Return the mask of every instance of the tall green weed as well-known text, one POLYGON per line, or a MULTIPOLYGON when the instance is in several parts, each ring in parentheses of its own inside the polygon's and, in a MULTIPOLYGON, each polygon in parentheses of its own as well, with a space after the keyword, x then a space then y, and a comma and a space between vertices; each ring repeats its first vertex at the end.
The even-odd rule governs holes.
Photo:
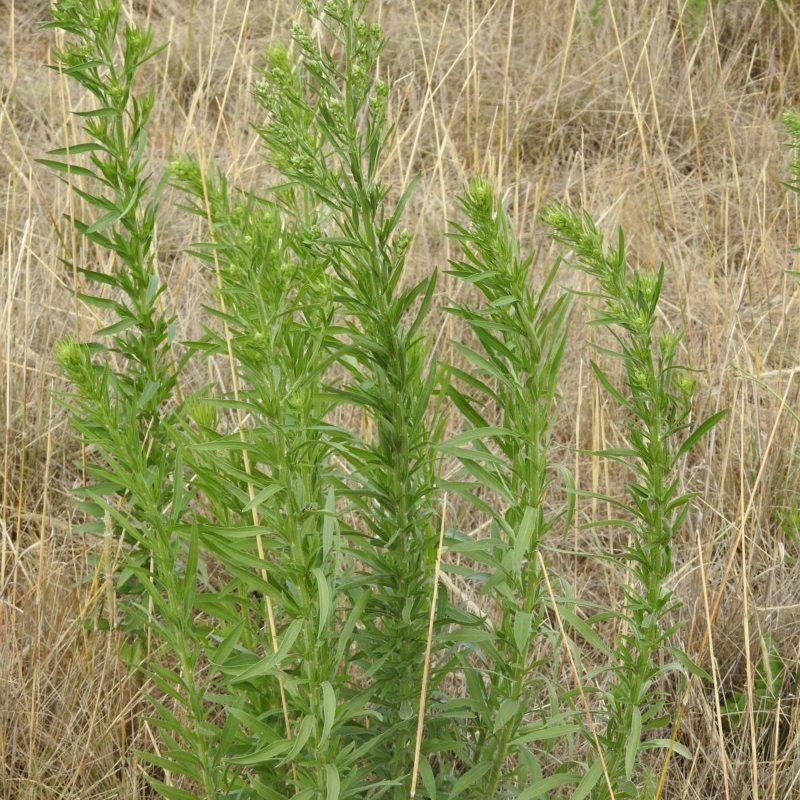
POLYGON ((95 448, 81 496, 91 529, 119 540, 123 556, 112 578, 124 603, 116 624, 128 645, 122 654, 146 681, 160 746, 147 754, 152 785, 166 798, 518 797, 634 797, 649 784, 642 753, 656 746, 672 712, 663 677, 695 667, 669 643, 671 541, 690 506, 676 479, 679 461, 720 416, 694 424, 689 411, 694 384, 678 361, 679 335, 653 333, 663 271, 651 277, 628 269, 622 244, 607 253, 590 219, 553 205, 546 216, 553 237, 576 252, 578 265, 600 283, 598 321, 615 333, 627 380, 620 388, 596 365, 598 382, 630 418, 626 444, 602 454, 631 469, 630 499, 616 502, 631 542, 622 554, 593 554, 622 563, 629 576, 620 609, 589 608, 547 562, 546 543, 574 524, 573 509, 583 496, 552 452, 571 299, 558 285, 559 260, 535 292, 529 283, 532 264, 488 182, 476 179, 465 189, 452 235, 461 249, 449 272, 475 288, 481 301, 447 308, 473 334, 475 344, 452 343, 461 366, 441 361, 426 321, 438 289, 435 269, 414 283, 405 272, 411 234, 401 225, 413 183, 395 201, 381 174, 392 131, 387 120, 388 83, 374 76, 383 41, 380 25, 367 20, 367 0, 304 1, 290 47, 270 46, 253 92, 266 117, 257 129, 268 168, 282 179, 237 191, 219 171, 186 154, 174 157, 166 177, 183 195, 182 207, 205 220, 207 234, 188 254, 205 267, 216 298, 199 341, 179 342, 155 256, 153 235, 162 196, 148 169, 146 132, 154 95, 137 93, 135 75, 153 54, 150 31, 120 24, 119 0, 59 1, 48 24, 69 36, 56 66, 96 98, 96 109, 81 113, 86 141, 51 152, 42 163, 61 172, 98 218, 71 222, 86 239, 109 254, 112 266, 74 265, 94 289, 83 299, 114 318, 88 345, 67 338, 54 354, 74 388, 66 396, 78 434, 95 448), (231 364, 231 383, 186 394, 182 377, 204 359, 225 359, 231 364), (465 581, 482 598, 479 611, 436 589, 443 569, 465 581), (457 509, 467 503, 488 519, 487 537, 458 530, 457 509), (580 673, 580 640, 599 648, 608 663, 593 674, 580 673), (625 635, 609 645, 595 629, 612 615, 624 624, 625 635), (576 669, 572 687, 561 683, 567 664, 576 669), (444 465, 456 461, 460 471, 446 480, 444 465))

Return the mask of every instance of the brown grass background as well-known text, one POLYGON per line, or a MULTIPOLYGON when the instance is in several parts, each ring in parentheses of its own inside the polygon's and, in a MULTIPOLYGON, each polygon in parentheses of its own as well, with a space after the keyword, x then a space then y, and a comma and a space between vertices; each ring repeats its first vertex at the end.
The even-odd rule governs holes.
MULTIPOLYGON (((676 549, 673 588, 684 603, 685 626, 675 640, 713 673, 713 684, 694 684, 685 700, 680 740, 696 754, 693 763, 673 760, 665 798, 800 798, 800 714, 797 693, 800 592, 800 534, 784 520, 798 486, 798 286, 784 271, 797 268, 798 202, 780 182, 790 176, 781 113, 800 106, 800 9, 789 0, 726 0, 685 4, 680 0, 373 0, 371 14, 382 21, 388 41, 379 69, 392 80, 391 114, 397 129, 384 176, 397 189, 421 176, 406 219, 415 236, 408 266, 417 274, 445 266, 452 247, 445 234, 462 182, 479 173, 495 182, 526 245, 539 248, 533 282, 556 255, 536 219, 552 197, 589 210, 607 234, 623 225, 633 265, 666 265, 662 322, 685 329, 686 361, 698 370, 697 418, 728 406, 730 415, 688 458, 681 473, 685 489, 700 492, 676 549), (792 674, 769 717, 781 746, 764 748, 746 719, 736 731, 723 731, 719 702, 731 691, 751 692, 768 634, 792 674)), ((74 297, 78 282, 59 259, 106 265, 109 257, 78 240, 61 215, 81 211, 65 185, 33 159, 82 136, 71 111, 91 104, 74 86, 47 69, 55 34, 39 29, 49 5, 41 0, 0 0, 0 310, 0 409, 2 413, 0 520, 0 796, 5 800, 136 798, 147 796, 139 765, 126 721, 139 708, 134 688, 125 681, 110 634, 83 630, 82 616, 105 596, 102 577, 87 566, 86 554, 97 545, 74 529, 80 522, 69 493, 81 478, 81 452, 51 391, 61 385, 49 355, 56 340, 69 332, 87 339, 99 323, 74 297)), ((157 89, 148 154, 157 175, 169 154, 187 150, 225 169, 233 185, 250 186, 268 181, 250 125, 260 119, 249 92, 263 47, 284 34, 296 10, 291 0, 123 0, 124 16, 153 24, 157 40, 172 44, 141 77, 157 89)), ((574 449, 620 443, 622 422, 590 378, 591 332, 578 302, 563 377, 564 406, 557 447, 581 487, 621 495, 625 475, 574 449)), ((186 337, 194 336, 208 278, 182 249, 201 234, 165 193, 158 256, 186 337)), ((577 592, 613 600, 620 576, 609 568, 585 562, 567 565, 577 592)), ((440 343, 461 335, 444 315, 433 315, 440 343)), ((587 502, 580 509, 581 520, 606 514, 605 507, 587 502)), ((444 277, 441 300, 463 291, 444 277)), ((562 281, 581 288, 584 280, 565 269, 562 281)))

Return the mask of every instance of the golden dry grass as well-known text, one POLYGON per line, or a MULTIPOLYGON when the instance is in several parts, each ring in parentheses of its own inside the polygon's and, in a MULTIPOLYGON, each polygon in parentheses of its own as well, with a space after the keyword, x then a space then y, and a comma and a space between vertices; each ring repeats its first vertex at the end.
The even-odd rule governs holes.
MULTIPOLYGON (((664 798, 800 798, 800 704, 797 699, 800 592, 800 533, 782 520, 799 487, 797 358, 800 344, 797 284, 783 272, 797 266, 792 248, 800 242, 798 202, 780 183, 789 173, 780 114, 800 105, 800 11, 789 0, 716 0, 712 13, 682 18, 677 0, 373 0, 389 41, 380 66, 393 80, 392 114, 398 131, 386 168, 386 180, 399 189, 416 173, 422 177, 407 216, 415 236, 410 265, 421 272, 446 264, 451 246, 444 234, 461 183, 478 172, 496 182, 525 241, 541 247, 537 263, 548 263, 555 255, 535 221, 552 196, 586 208, 608 233, 623 225, 634 263, 667 265, 662 311, 666 322, 686 328, 687 359, 699 372, 698 417, 727 406, 732 412, 687 460, 683 477, 686 488, 700 493, 676 550, 675 590, 685 604, 679 642, 713 674, 713 685, 693 685, 685 701, 680 739, 697 754, 692 764, 672 762, 664 798), (749 695, 770 636, 791 675, 769 715, 769 725, 781 731, 773 749, 760 743, 754 725, 727 731, 719 704, 735 690, 749 695)), ((123 676, 110 635, 83 630, 82 614, 104 595, 102 580, 87 567, 86 554, 97 546, 79 533, 69 489, 80 480, 80 452, 51 393, 60 384, 49 356, 54 342, 69 331, 87 338, 97 322, 73 297, 78 281, 60 263, 60 257, 105 263, 107 256, 78 241, 61 216, 76 200, 35 158, 81 136, 69 112, 90 101, 43 65, 50 61, 51 34, 37 30, 49 6, 40 0, 0 0, 0 30, 5 35, 0 72, 0 349, 2 493, 0 497, 0 796, 5 800, 147 796, 125 725, 137 703, 135 690, 123 676)), ((260 181, 257 140, 248 127, 258 116, 248 89, 262 49, 274 36, 284 36, 294 3, 238 0, 123 0, 126 12, 154 24, 157 40, 173 42, 147 76, 158 96, 150 137, 152 165, 157 171, 170 153, 185 149, 222 165, 235 185, 260 181)), ((573 446, 597 447, 619 441, 621 423, 589 380, 590 332, 578 307, 563 382, 565 402, 559 441, 580 485, 618 495, 624 475, 591 458, 574 455, 573 446)), ((187 337, 193 336, 207 278, 182 250, 198 233, 179 211, 169 211, 160 223, 160 261, 187 337)), ((612 598, 620 576, 596 563, 566 565, 579 593, 612 598)), ((441 342, 460 334, 438 314, 441 342)), ((584 519, 607 511, 590 504, 580 510, 584 519)), ((460 291, 444 280, 443 293, 460 291)))

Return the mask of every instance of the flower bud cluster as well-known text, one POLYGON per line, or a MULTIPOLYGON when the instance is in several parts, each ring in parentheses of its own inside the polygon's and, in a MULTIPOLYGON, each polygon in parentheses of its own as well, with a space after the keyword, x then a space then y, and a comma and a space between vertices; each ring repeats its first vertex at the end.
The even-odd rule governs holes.
POLYGON ((201 195, 204 190, 204 184, 202 172, 197 160, 187 155, 179 155, 172 158, 168 165, 168 173, 172 179, 186 189, 197 195, 201 195))

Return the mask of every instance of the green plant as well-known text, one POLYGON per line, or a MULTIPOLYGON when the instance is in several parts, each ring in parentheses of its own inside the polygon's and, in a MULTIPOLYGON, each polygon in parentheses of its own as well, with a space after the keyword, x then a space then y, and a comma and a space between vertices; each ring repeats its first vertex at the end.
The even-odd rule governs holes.
MULTIPOLYGON (((65 2, 55 4, 48 27, 58 27, 75 38, 56 53, 61 69, 96 98, 97 108, 79 112, 88 140, 52 152, 40 162, 65 174, 70 182, 80 178, 87 188, 72 187, 86 204, 101 211, 91 224, 73 217, 72 222, 87 241, 112 254, 112 269, 106 272, 79 265, 69 265, 92 286, 108 287, 109 294, 81 293, 83 301, 103 311, 113 311, 115 321, 95 334, 101 341, 89 346, 68 338, 60 343, 54 356, 76 389, 66 400, 72 411, 74 426, 99 454, 84 467, 92 482, 78 492, 85 510, 98 521, 86 527, 105 536, 120 536, 125 547, 114 575, 116 591, 126 602, 118 607, 120 628, 125 635, 123 654, 134 669, 144 672, 181 707, 177 712, 152 697, 171 757, 147 756, 156 765, 195 775, 208 797, 216 793, 223 770, 211 745, 220 735, 205 699, 204 656, 194 625, 196 586, 200 558, 197 527, 185 525, 194 490, 187 488, 182 453, 173 446, 173 430, 184 425, 186 410, 177 382, 189 356, 176 353, 174 320, 162 302, 166 287, 156 269, 154 234, 159 205, 159 189, 152 187, 145 156, 146 128, 154 99, 152 90, 138 95, 134 84, 142 66, 159 51, 152 49, 152 32, 131 24, 125 25, 118 57, 119 3, 65 2), (75 163, 77 157, 89 155, 90 168, 75 163)), ((166 796, 181 797, 179 792, 154 779, 166 796)))
MULTIPOLYGON (((59 27, 77 38, 55 52, 61 66, 52 67, 69 75, 97 99, 97 109, 78 112, 89 140, 52 151, 38 162, 63 173, 87 206, 99 209, 100 216, 90 224, 74 217, 72 222, 88 242, 113 254, 114 265, 108 274, 79 264, 68 264, 74 275, 94 286, 107 286, 112 296, 81 292, 81 299, 103 312, 112 311, 115 321, 95 334, 110 344, 79 347, 73 342, 63 343, 56 355, 73 379, 87 382, 85 396, 74 395, 76 421, 82 420, 82 434, 90 439, 107 435, 109 426, 127 437, 124 447, 139 450, 136 460, 139 474, 151 485, 149 498, 131 491, 124 465, 111 474, 91 465, 88 474, 104 482, 105 497, 116 496, 134 513, 167 504, 175 471, 173 454, 169 453, 167 427, 180 416, 180 408, 168 404, 177 395, 178 379, 184 360, 173 350, 174 318, 159 305, 166 287, 156 272, 153 243, 158 204, 143 156, 146 142, 146 127, 154 99, 152 91, 137 96, 133 84, 139 68, 158 52, 151 50, 152 34, 130 24, 124 29, 122 63, 116 63, 114 55, 119 24, 118 6, 91 3, 55 5, 49 27, 59 27), (89 358, 97 353, 102 360, 89 370, 89 358), (79 157, 89 155, 90 168, 76 163, 79 157)), ((142 588, 136 576, 127 573, 117 585, 119 593, 140 596, 142 588)), ((105 454, 108 460, 121 441, 116 441, 105 454)), ((94 516, 104 519, 103 508, 93 507, 94 516)), ((127 544, 138 544, 135 534, 127 544)), ((94 527, 102 533, 102 521, 94 527)))
POLYGON ((623 464, 634 477, 628 485, 628 499, 602 498, 624 514, 620 519, 595 521, 591 525, 614 525, 628 531, 628 543, 620 554, 613 555, 627 570, 631 582, 622 586, 624 600, 619 615, 626 627, 613 648, 603 648, 614 673, 610 689, 604 694, 603 730, 591 733, 598 746, 597 758, 606 777, 596 797, 641 797, 642 787, 636 784, 643 749, 678 745, 651 737, 669 722, 668 699, 660 683, 669 672, 704 674, 679 650, 666 644, 675 627, 662 624, 675 607, 667 582, 672 569, 672 541, 689 512, 692 495, 680 492, 679 463, 697 441, 726 415, 723 410, 696 424, 692 419, 692 398, 696 387, 688 369, 677 361, 680 335, 668 330, 656 336, 656 311, 664 276, 663 264, 654 275, 631 270, 626 261, 624 236, 620 229, 616 248, 604 250, 602 237, 590 217, 553 202, 544 216, 554 238, 575 252, 576 266, 596 280, 600 288, 593 296, 601 301, 593 322, 610 330, 619 349, 602 351, 622 362, 626 392, 620 391, 597 363, 591 363, 595 376, 607 392, 627 413, 627 444, 601 452, 604 457, 623 464), (676 661, 662 664, 661 653, 670 653, 676 661))
MULTIPOLYGON (((398 226, 413 184, 390 210, 386 203, 391 189, 379 177, 386 140, 387 82, 371 78, 383 43, 379 25, 364 20, 365 3, 327 4, 322 14, 311 4, 303 4, 339 52, 321 46, 297 24, 292 31, 303 60, 303 78, 298 80, 282 48, 271 50, 269 68, 254 89, 269 116, 261 132, 271 164, 304 193, 289 213, 301 219, 312 209, 325 209, 311 247, 320 264, 331 271, 342 327, 338 334, 348 353, 338 361, 348 374, 341 387, 328 387, 338 403, 356 407, 374 430, 373 436, 342 444, 338 451, 348 464, 349 477, 343 490, 365 529, 355 533, 353 557, 367 568, 371 589, 355 593, 354 603, 364 603, 364 612, 354 637, 362 654, 369 654, 370 663, 358 664, 374 681, 375 734, 386 729, 386 781, 409 772, 416 721, 413 713, 418 699, 438 529, 434 441, 440 437, 444 416, 432 407, 442 382, 442 372, 431 352, 429 336, 423 327, 436 285, 436 271, 410 287, 402 284, 410 234, 398 226), (311 120, 316 121, 315 136, 308 135, 311 120), (361 115, 366 123, 361 127, 353 124, 361 115), (359 546, 365 535, 370 546, 359 546)), ((408 787, 397 787, 396 796, 405 796, 408 787)))
POLYGON ((129 596, 120 625, 134 644, 123 653, 150 683, 149 701, 162 746, 142 757, 164 773, 149 780, 165 798, 404 797, 560 797, 569 785, 575 798, 633 787, 645 734, 662 727, 667 698, 655 679, 675 667, 656 664, 670 634, 659 626, 672 604, 662 585, 670 572, 669 542, 689 507, 672 475, 676 462, 718 418, 690 427, 691 383, 674 363, 678 337, 662 336, 657 364, 651 358, 651 332, 661 281, 626 275, 623 253, 603 256, 592 223, 550 209, 557 237, 576 245, 607 294, 604 323, 628 331, 620 340, 631 396, 627 398, 596 368, 609 395, 631 413, 631 448, 605 454, 629 464, 640 480, 631 487, 629 548, 621 555, 631 576, 622 613, 629 630, 617 649, 605 648, 612 689, 592 696, 603 731, 581 720, 580 691, 560 686, 566 626, 597 642, 592 626, 610 611, 583 620, 568 585, 545 564, 545 540, 570 526, 576 493, 569 474, 551 454, 559 403, 559 371, 568 334, 568 295, 556 290, 557 261, 536 293, 528 284, 532 265, 488 183, 474 180, 460 202, 468 222, 452 228, 464 255, 451 262, 451 273, 480 291, 482 302, 448 309, 475 335, 476 346, 454 345, 465 366, 439 363, 425 323, 438 286, 435 270, 414 283, 404 273, 411 235, 400 225, 413 184, 394 202, 381 174, 390 133, 386 117, 389 85, 374 75, 383 43, 380 25, 366 21, 367 0, 301 1, 307 24, 294 23, 291 47, 271 46, 253 91, 266 116, 258 131, 273 179, 269 189, 232 187, 221 172, 185 154, 172 158, 166 179, 183 194, 183 208, 205 220, 208 236, 189 251, 206 269, 215 294, 200 341, 175 344, 176 319, 165 309, 166 287, 156 270, 153 233, 163 194, 147 172, 146 126, 154 98, 135 91, 137 73, 152 55, 150 32, 128 25, 120 35, 119 0, 59 1, 50 24, 75 39, 58 52, 62 70, 95 96, 98 107, 82 113, 87 141, 55 151, 42 163, 61 172, 99 218, 72 222, 88 243, 113 255, 112 269, 75 268, 101 290, 82 297, 117 318, 89 345, 65 339, 55 356, 75 388, 67 398, 76 428, 97 454, 86 470, 93 482, 81 491, 93 531, 123 539, 115 586, 129 596), (469 612, 436 589, 443 542, 464 561, 441 566, 480 587, 486 608, 469 612), (232 377, 226 390, 206 386, 184 398, 178 383, 187 368, 202 359, 226 360, 232 377), (489 537, 475 540, 446 518, 445 492, 467 500, 490 520, 489 537), (443 460, 457 459, 463 473, 450 481, 441 478, 443 460), (461 432, 446 440, 448 415, 458 415, 461 432))
MULTIPOLYGON (((210 242, 193 251, 216 275, 218 303, 206 336, 189 349, 206 357, 228 355, 235 369, 232 394, 217 398, 207 389, 180 403, 174 374, 163 370, 129 392, 114 391, 128 376, 98 366, 111 350, 65 341, 56 356, 78 390, 71 400, 76 426, 99 449, 103 464, 89 468, 96 481, 85 494, 134 542, 120 572, 136 576, 150 605, 134 604, 131 624, 163 646, 143 667, 169 702, 151 696, 167 750, 145 757, 169 773, 199 780, 207 796, 233 790, 271 797, 305 791, 377 796, 394 785, 401 796, 410 773, 437 534, 433 439, 443 416, 429 428, 429 407, 442 379, 421 328, 435 285, 435 274, 408 289, 399 287, 409 235, 397 230, 404 201, 386 214, 387 189, 377 178, 385 136, 386 84, 370 77, 382 42, 379 27, 363 22, 364 4, 328 4, 323 14, 310 2, 304 8, 323 28, 327 44, 318 46, 299 24, 292 35, 305 56, 302 70, 279 45, 270 49, 265 70, 253 90, 269 116, 261 129, 269 162, 288 180, 268 198, 254 193, 237 198, 223 179, 185 156, 174 159, 169 174, 209 223, 210 242), (375 424, 376 437, 361 440, 330 422, 343 403, 356 407, 375 424), (215 558, 229 575, 222 585, 202 581, 204 559, 215 558), (139 411, 150 399, 157 408, 173 403, 171 416, 138 422, 139 411), (341 537, 341 502, 360 523, 341 537), (219 676, 212 681, 199 664, 208 662, 219 676)), ((113 344, 167 357, 169 324, 148 327, 163 289, 152 269, 152 224, 159 205, 155 197, 144 207, 148 230, 132 244, 103 232, 117 222, 127 231, 145 199, 144 128, 153 99, 132 94, 133 76, 149 54, 131 50, 145 35, 127 27, 121 72, 113 61, 120 4, 79 4, 57 3, 52 24, 79 39, 60 53, 62 63, 102 104, 87 132, 94 140, 50 155, 73 157, 88 153, 98 172, 48 159, 47 165, 110 187, 132 181, 130 193, 80 195, 109 212, 93 224, 74 223, 89 240, 116 253, 120 266, 111 274, 83 270, 89 277, 132 296, 137 317, 115 302, 87 294, 88 302, 117 312, 121 320, 102 334, 134 328, 139 335, 113 344), (110 164, 100 159, 113 145, 126 151, 110 164), (114 138, 102 128, 115 120, 114 138)), ((165 797, 187 797, 188 789, 153 780, 165 797)))
POLYGON ((562 509, 550 499, 554 488, 571 487, 570 474, 550 461, 551 434, 559 413, 559 372, 567 336, 568 296, 562 292, 551 300, 559 264, 550 270, 537 294, 529 285, 533 253, 524 256, 504 209, 485 180, 473 180, 460 203, 470 226, 453 225, 453 237, 459 242, 465 257, 451 263, 451 274, 472 285, 482 294, 483 305, 460 304, 447 309, 468 325, 480 347, 453 344, 469 368, 451 370, 455 381, 449 395, 470 428, 441 445, 442 452, 457 457, 474 481, 452 487, 489 515, 492 523, 489 536, 476 541, 468 537, 452 543, 450 548, 472 560, 465 577, 482 582, 481 592, 494 599, 495 615, 477 649, 482 653, 477 669, 473 651, 462 660, 472 709, 469 738, 474 742, 464 780, 474 777, 470 790, 473 797, 516 796, 530 798, 543 796, 547 789, 579 780, 569 769, 554 777, 542 774, 548 744, 577 730, 560 708, 565 693, 557 686, 559 663, 546 664, 559 649, 559 635, 548 620, 545 566, 539 555, 542 543, 553 528, 570 525, 572 505, 562 509), (492 492, 492 503, 478 502, 473 493, 476 485, 492 492), (485 417, 486 409, 498 409, 502 418, 494 425, 485 417), (485 664, 491 664, 492 681, 483 681, 485 664), (531 741, 541 750, 534 757, 529 750, 531 741))
MULTIPOLYGON (((385 138, 386 82, 371 80, 382 42, 379 26, 363 21, 364 3, 328 4, 323 12, 310 2, 303 7, 322 32, 322 44, 297 22, 292 31, 302 67, 279 45, 272 46, 254 92, 268 117, 259 130, 267 160, 286 180, 266 198, 251 197, 244 207, 230 207, 223 180, 211 187, 195 164, 182 158, 171 168, 179 186, 196 198, 195 210, 211 221, 215 247, 200 255, 219 271, 225 332, 207 340, 208 352, 232 352, 244 384, 235 400, 256 431, 226 445, 212 435, 205 452, 243 449, 250 461, 271 465, 264 476, 247 469, 251 505, 256 499, 272 540, 267 594, 281 614, 305 622, 292 653, 303 679, 294 673, 286 679, 288 739, 298 710, 317 725, 302 741, 314 755, 306 777, 302 757, 294 758, 295 785, 328 786, 334 773, 343 796, 370 775, 372 793, 394 785, 396 796, 405 795, 410 772, 438 527, 433 442, 444 418, 428 414, 442 378, 422 326, 436 282, 435 273, 414 286, 400 287, 410 236, 398 228, 407 193, 389 213, 386 202, 389 190, 378 178, 385 138), (363 428, 376 433, 360 439, 328 422, 343 404, 360 411, 363 428), (341 502, 359 522, 341 537, 337 515, 341 502), (266 223, 281 232, 260 234, 258 205, 268 209, 266 223), (271 237, 274 244, 249 252, 250 242, 271 237), (365 748, 372 750, 368 768, 359 767, 365 748), (354 687, 351 672, 364 675, 362 687, 354 687), (333 469, 334 457, 347 468, 333 469)), ((257 766, 260 787, 282 785, 272 762, 280 763, 250 725, 259 747, 238 762, 257 766)), ((193 462, 198 475, 235 476, 242 466, 193 462)), ((207 489, 229 506, 230 484, 225 481, 207 489)), ((215 517, 228 516, 230 509, 218 508, 215 517)), ((242 570, 253 557, 245 552, 242 570)), ((238 557, 224 553, 225 564, 238 557)), ((247 691, 261 692, 256 682, 247 691)))

